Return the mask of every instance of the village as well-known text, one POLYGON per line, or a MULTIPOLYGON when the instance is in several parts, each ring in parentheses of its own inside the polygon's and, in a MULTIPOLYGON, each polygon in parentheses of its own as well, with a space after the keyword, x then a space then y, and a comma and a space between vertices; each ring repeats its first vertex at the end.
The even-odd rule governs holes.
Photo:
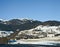
POLYGON ((59 41, 60 42, 60 26, 43 26, 43 25, 38 26, 37 27, 29 30, 24 30, 24 31, 21 31, 15 36, 15 39, 10 39, 10 41, 9 44, 34 44, 36 42, 37 44, 38 42, 40 43, 42 41, 43 43, 44 41, 59 41), (15 41, 14 40, 15 40, 15 41), (14 41, 14 42, 13 41, 14 41))
POLYGON ((17 44, 22 42, 20 41, 27 42, 32 42, 36 41, 34 42, 38 41, 36 42, 41 41, 60 41, 60 26, 47 26, 49 25, 46 26, 40 25, 35 28, 27 30, 19 31, 19 29, 17 29, 16 33, 12 31, 9 32, 5 31, 0 31, 0 38, 7 37, 8 42, 6 43, 11 44, 17 44))
POLYGON ((16 37, 16 38, 25 39, 35 39, 48 37, 60 37, 60 26, 43 26, 41 25, 33 29, 28 30, 20 31, 16 37))

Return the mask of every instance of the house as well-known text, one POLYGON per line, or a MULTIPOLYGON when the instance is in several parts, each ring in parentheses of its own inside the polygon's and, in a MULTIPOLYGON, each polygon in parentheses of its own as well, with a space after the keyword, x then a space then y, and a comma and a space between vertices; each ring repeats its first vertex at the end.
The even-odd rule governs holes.
POLYGON ((0 31, 0 37, 6 37, 10 35, 10 34, 14 32, 12 31, 0 31))
POLYGON ((42 34, 37 36, 40 38, 44 38, 46 36, 42 34))
POLYGON ((56 32, 51 29, 49 29, 45 32, 47 33, 47 37, 54 37, 56 32))
POLYGON ((0 37, 6 37, 7 35, 8 34, 4 31, 0 31, 0 37))
POLYGON ((60 33, 56 33, 55 35, 56 37, 60 37, 60 33))
POLYGON ((42 32, 37 36, 40 38, 42 38, 47 37, 47 33, 43 32, 42 32))
POLYGON ((39 37, 37 38, 42 38, 47 37, 47 33, 43 32, 36 31, 33 35, 34 36, 39 37))
POLYGON ((52 33, 47 33, 47 37, 54 37, 56 35, 52 33))
POLYGON ((55 36, 55 32, 51 31, 52 32, 47 32, 47 37, 54 37, 55 36))

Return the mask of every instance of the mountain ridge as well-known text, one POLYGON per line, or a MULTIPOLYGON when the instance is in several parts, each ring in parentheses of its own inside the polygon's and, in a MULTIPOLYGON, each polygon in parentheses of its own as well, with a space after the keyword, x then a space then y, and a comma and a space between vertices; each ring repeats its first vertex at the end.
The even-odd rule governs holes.
POLYGON ((26 19, 21 19, 23 20, 17 19, 13 19, 6 21, 0 20, 0 30, 11 31, 16 31, 17 29, 22 30, 26 30, 34 28, 40 25, 42 25, 47 26, 45 25, 54 26, 59 26, 60 25, 60 21, 52 20, 48 21, 44 21, 44 22, 36 20, 26 19))

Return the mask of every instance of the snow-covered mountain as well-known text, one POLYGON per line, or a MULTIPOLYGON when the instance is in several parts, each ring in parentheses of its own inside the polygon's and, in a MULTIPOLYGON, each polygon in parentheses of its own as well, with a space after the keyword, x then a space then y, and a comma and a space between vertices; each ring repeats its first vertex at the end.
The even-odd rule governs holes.
POLYGON ((32 20, 26 19, 21 19, 23 20, 17 19, 10 19, 12 20, 5 21, 1 21, 0 24, 0 30, 9 30, 16 31, 17 29, 22 30, 24 30, 34 28, 42 23, 39 21, 32 20))
POLYGON ((27 19, 16 19, 6 20, 8 21, 4 20, 1 19, 0 22, 0 30, 6 30, 10 31, 8 30, 12 31, 10 30, 15 31, 18 29, 21 30, 26 30, 34 28, 40 25, 47 26, 47 25, 50 26, 59 26, 60 25, 60 21, 48 21, 42 22, 37 20, 27 19))

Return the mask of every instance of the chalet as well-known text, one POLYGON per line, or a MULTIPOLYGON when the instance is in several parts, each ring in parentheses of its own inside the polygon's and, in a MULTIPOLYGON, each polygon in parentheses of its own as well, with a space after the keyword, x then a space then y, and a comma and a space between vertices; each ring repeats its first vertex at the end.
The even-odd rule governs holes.
POLYGON ((42 38, 47 37, 47 33, 43 32, 42 32, 37 36, 40 38, 42 38))
POLYGON ((47 32, 46 30, 47 36, 48 37, 54 37, 56 32, 51 29, 50 28, 47 32))
POLYGON ((14 32, 11 31, 0 31, 0 37, 6 37, 10 35, 10 34, 14 32))
POLYGON ((56 37, 60 37, 60 33, 56 33, 55 35, 56 37))
POLYGON ((47 37, 53 37, 56 36, 52 33, 49 33, 48 32, 47 37))

